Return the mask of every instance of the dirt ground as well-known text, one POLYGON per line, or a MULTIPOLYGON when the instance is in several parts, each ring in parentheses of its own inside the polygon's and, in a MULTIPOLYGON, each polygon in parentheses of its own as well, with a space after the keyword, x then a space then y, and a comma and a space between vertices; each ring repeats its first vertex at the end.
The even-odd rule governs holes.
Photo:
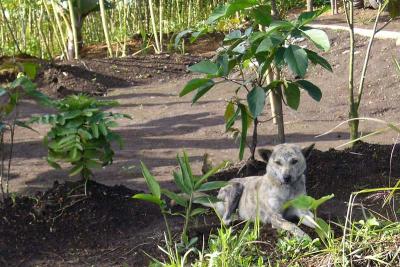
MULTIPOLYGON (((33 266, 74 266, 78 265, 117 266, 126 263, 130 266, 142 266, 148 259, 141 250, 155 252, 155 246, 162 238, 163 223, 158 213, 151 207, 129 200, 131 204, 125 204, 130 195, 145 188, 139 166, 142 160, 165 187, 172 187, 171 172, 176 166, 176 154, 184 150, 190 155, 196 173, 200 173, 203 153, 209 153, 215 165, 224 160, 237 161, 238 154, 237 145, 224 130, 223 112, 226 101, 236 88, 230 84, 221 84, 195 105, 191 105, 191 96, 179 98, 178 94, 188 80, 193 77, 186 72, 186 66, 199 60, 199 56, 162 55, 158 57, 152 56, 127 58, 119 60, 104 59, 75 62, 73 66, 63 65, 48 68, 48 79, 44 71, 39 81, 44 91, 60 96, 69 91, 94 86, 89 91, 108 99, 119 101, 121 105, 113 110, 131 115, 133 120, 121 120, 117 130, 125 140, 125 148, 117 151, 114 164, 96 172, 95 179, 101 185, 93 184, 93 196, 77 204, 70 200, 59 200, 64 196, 53 192, 69 192, 79 184, 63 185, 63 181, 75 181, 64 172, 51 169, 44 159, 46 152, 42 140, 47 130, 46 126, 35 126, 39 134, 23 129, 17 132, 10 190, 19 194, 35 195, 14 205, 32 211, 32 215, 6 214, 0 224, 0 229, 7 229, 9 236, 15 237, 17 233, 30 233, 40 228, 41 236, 31 236, 26 240, 1 240, 0 245, 1 259, 6 265, 33 266), (82 229, 72 229, 69 235, 52 229, 61 220, 82 225, 82 229), (120 217, 112 221, 112 207, 121 206, 121 213, 132 214, 132 221, 123 224, 120 217), (47 215, 41 213, 40 203, 56 203, 47 215), (106 205, 108 195, 114 195, 120 200, 106 205), (37 242, 46 244, 34 251, 30 250, 37 242), (51 187, 50 193, 34 194, 39 190, 43 191, 51 187), (90 204, 93 198, 95 203, 103 203, 107 208, 90 204), (79 222, 68 221, 72 215, 76 215, 79 222), (21 221, 23 229, 12 227, 21 221), (128 187, 105 187, 101 184, 110 186, 121 185, 128 187), (27 240, 36 240, 31 244, 27 245, 27 240), (86 80, 85 87, 81 85, 82 80, 86 80), (71 210, 71 216, 63 214, 71 210)), ((322 215, 326 218, 341 216, 350 192, 365 187, 388 185, 389 179, 400 175, 398 167, 399 155, 397 148, 391 161, 392 144, 397 142, 398 134, 390 132, 367 140, 388 146, 363 145, 343 152, 328 149, 344 143, 349 137, 345 125, 320 138, 314 137, 327 131, 347 118, 347 94, 348 39, 346 33, 328 32, 332 42, 332 49, 324 55, 333 66, 334 72, 330 74, 319 67, 311 67, 307 78, 322 88, 323 97, 320 103, 316 103, 307 95, 303 93, 299 110, 295 111, 285 108, 285 114, 287 141, 302 144, 316 143, 317 150, 309 160, 308 185, 310 195, 317 197, 335 192, 336 197, 322 215)), ((400 80, 394 68, 392 56, 399 58, 400 52, 393 41, 377 40, 373 47, 360 116, 377 118, 396 123, 400 120, 398 101, 400 94, 400 80)), ((259 147, 276 145, 276 127, 270 122, 260 125, 259 147)), ((367 38, 357 37, 356 69, 360 71, 367 42, 367 38)), ((47 112, 28 100, 22 107, 21 116, 26 119, 31 115, 47 112)), ((384 126, 366 122, 361 124, 361 131, 365 134, 384 126)), ((207 232, 216 221, 207 216, 205 229, 197 233, 207 232)), ((269 119, 270 113, 267 107, 264 117, 269 119)), ((174 225, 179 229, 180 222, 176 221, 174 225)), ((214 45, 219 41, 210 41, 214 45)), ((124 222, 130 218, 123 217, 124 222)))

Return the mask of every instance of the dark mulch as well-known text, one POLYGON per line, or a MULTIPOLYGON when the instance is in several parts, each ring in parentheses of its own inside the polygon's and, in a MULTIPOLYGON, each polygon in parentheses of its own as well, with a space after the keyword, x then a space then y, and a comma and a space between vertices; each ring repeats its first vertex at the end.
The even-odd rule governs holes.
MULTIPOLYGON (((20 265, 29 266, 36 264, 43 266, 52 266, 56 263, 61 266, 79 265, 116 266, 126 263, 131 266, 146 266, 149 260, 143 251, 160 258, 162 253, 157 249, 157 244, 162 244, 163 221, 157 207, 151 204, 130 199, 137 192, 122 186, 109 187, 95 182, 88 182, 88 196, 83 195, 83 187, 81 182, 68 182, 64 184, 55 183, 53 187, 44 193, 31 197, 17 197, 14 203, 10 200, 0 207, 0 260, 4 266, 20 265)), ((311 196, 318 197, 334 193, 335 198, 322 206, 319 211, 321 217, 328 219, 343 218, 347 208, 345 203, 348 199, 351 192, 366 188, 382 187, 389 185, 389 173, 391 168, 392 186, 400 174, 400 153, 396 148, 391 159, 392 146, 361 143, 352 148, 341 151, 331 150, 324 152, 315 150, 308 161, 307 180, 308 191, 311 196), (390 160, 393 164, 390 169, 390 160)), ((216 229, 218 222, 214 216, 206 216, 197 221, 197 225, 190 231, 190 236, 198 236, 200 240, 207 239, 210 232, 216 229)), ((262 239, 267 242, 265 249, 272 249, 277 237, 276 232, 268 226, 262 230, 262 239)), ((235 176, 239 169, 235 167, 218 174, 218 179, 229 179, 235 176)), ((377 206, 382 204, 383 195, 381 193, 368 201, 363 198, 367 206, 371 202, 377 206)), ((179 233, 182 221, 174 217, 171 221, 173 231, 179 233)), ((259 164, 257 172, 261 174, 266 167, 259 164)))

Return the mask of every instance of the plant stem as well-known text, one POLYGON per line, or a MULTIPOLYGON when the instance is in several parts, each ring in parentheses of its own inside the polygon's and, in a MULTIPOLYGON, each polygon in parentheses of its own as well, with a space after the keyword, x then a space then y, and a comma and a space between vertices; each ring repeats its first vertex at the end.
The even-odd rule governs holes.
POLYGON ((166 216, 166 212, 162 209, 161 211, 166 227, 168 237, 168 241, 171 245, 172 243, 172 235, 170 227, 166 216))
POLYGON ((188 225, 190 218, 191 209, 193 198, 193 193, 191 193, 189 200, 188 207, 186 209, 185 219, 184 226, 182 231, 181 240, 183 242, 185 237, 187 237, 187 231, 188 225))

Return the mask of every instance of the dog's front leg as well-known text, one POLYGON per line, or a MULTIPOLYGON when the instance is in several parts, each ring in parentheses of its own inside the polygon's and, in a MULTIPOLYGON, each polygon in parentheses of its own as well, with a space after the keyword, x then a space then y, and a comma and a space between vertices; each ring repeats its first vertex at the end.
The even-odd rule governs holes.
POLYGON ((292 220, 287 218, 295 218, 299 219, 300 223, 301 223, 311 228, 315 228, 316 223, 315 222, 314 216, 312 212, 308 210, 293 208, 294 207, 290 208, 284 213, 286 215, 283 217, 289 220, 292 220))
POLYGON ((294 235, 298 237, 302 237, 302 238, 306 237, 310 237, 307 234, 296 225, 284 219, 282 215, 278 213, 273 213, 275 214, 272 214, 270 218, 269 217, 271 223, 274 228, 288 231, 294 235))

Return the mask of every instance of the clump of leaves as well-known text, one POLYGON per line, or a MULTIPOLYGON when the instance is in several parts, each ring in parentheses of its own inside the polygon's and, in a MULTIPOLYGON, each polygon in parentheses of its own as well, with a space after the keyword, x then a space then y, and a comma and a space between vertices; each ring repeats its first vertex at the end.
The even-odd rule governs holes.
POLYGON ((208 178, 222 168, 226 164, 224 163, 212 169, 202 176, 199 177, 193 174, 187 154, 184 151, 183 156, 177 155, 177 159, 180 169, 173 172, 174 181, 180 192, 178 193, 172 192, 166 189, 161 189, 159 184, 154 177, 149 171, 146 166, 142 163, 142 173, 148 186, 150 193, 148 194, 136 194, 133 198, 151 202, 159 206, 164 217, 168 233, 168 243, 172 245, 172 237, 166 217, 167 214, 180 215, 185 219, 181 235, 180 250, 189 250, 197 241, 196 237, 189 240, 188 233, 188 227, 190 222, 196 217, 202 214, 206 211, 204 208, 194 208, 194 204, 202 204, 207 206, 211 203, 218 201, 218 199, 204 192, 221 188, 222 186, 226 185, 226 182, 220 181, 207 181, 208 178), (165 201, 161 198, 162 194, 175 202, 184 208, 184 212, 171 213, 165 201))
POLYGON ((129 115, 102 111, 102 108, 116 106, 118 103, 114 101, 101 101, 94 98, 83 95, 71 95, 59 101, 55 101, 54 105, 57 110, 57 114, 50 114, 32 117, 31 122, 46 124, 50 124, 52 127, 45 138, 44 141, 48 149, 48 155, 47 160, 50 165, 55 168, 61 168, 58 162, 67 162, 72 165, 69 174, 73 176, 80 174, 83 179, 88 180, 92 175, 92 169, 101 167, 112 163, 114 154, 111 143, 117 141, 122 148, 122 140, 120 136, 112 131, 111 128, 117 126, 116 120, 122 118, 127 118, 132 119, 129 115))

